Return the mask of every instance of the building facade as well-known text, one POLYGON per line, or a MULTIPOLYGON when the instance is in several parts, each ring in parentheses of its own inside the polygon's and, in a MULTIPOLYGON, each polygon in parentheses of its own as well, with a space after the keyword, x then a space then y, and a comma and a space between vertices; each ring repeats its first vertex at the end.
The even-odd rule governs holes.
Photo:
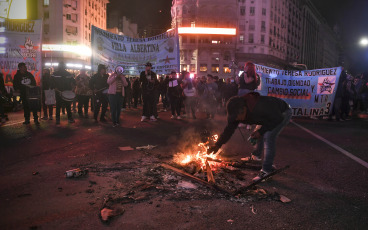
POLYGON ((202 27, 225 28, 236 28, 236 36, 188 34, 180 34, 180 40, 181 70, 185 70, 201 75, 206 73, 217 74, 223 77, 233 76, 230 68, 233 61, 240 67, 247 61, 251 61, 259 64, 282 69, 296 68, 305 69, 323 68, 337 66, 339 53, 337 37, 313 5, 309 0, 244 0, 228 1, 225 6, 222 1, 175 0, 172 3, 172 27, 202 27), (218 67, 218 72, 214 71, 218 67))
POLYGON ((235 59, 236 43, 236 33, 226 33, 233 28, 236 29, 237 21, 237 0, 228 0, 226 5, 223 4, 223 0, 174 0, 171 11, 173 28, 179 27, 180 59, 180 71, 188 71, 199 76, 210 74, 216 76, 223 77, 221 78, 232 76, 230 62, 235 59), (205 29, 217 28, 218 33, 213 33, 209 30, 205 29), (181 32, 180 28, 185 28, 187 32, 181 32), (221 32, 218 28, 222 28, 224 32, 221 32))
POLYGON ((90 64, 91 30, 93 25, 102 29, 106 29, 106 23, 107 19, 106 10, 106 6, 109 1, 107 0, 60 0, 56 1, 46 0, 38 0, 38 6, 39 18, 43 18, 43 61, 46 66, 56 66, 58 62, 62 61, 67 64, 68 68, 73 69, 88 68, 90 64))

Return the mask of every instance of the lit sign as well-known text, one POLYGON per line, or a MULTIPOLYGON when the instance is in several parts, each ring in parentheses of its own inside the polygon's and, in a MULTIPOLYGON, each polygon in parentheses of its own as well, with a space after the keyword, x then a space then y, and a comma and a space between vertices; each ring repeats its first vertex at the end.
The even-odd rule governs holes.
POLYGON ((236 29, 234 28, 214 28, 196 27, 181 27, 179 28, 178 29, 178 33, 181 34, 205 34, 222 35, 236 35, 236 29))
POLYGON ((92 52, 90 48, 86 46, 70 45, 65 45, 47 44, 43 44, 42 47, 42 51, 54 51, 65 52, 69 52, 78 54, 82 56, 91 56, 92 54, 92 52))

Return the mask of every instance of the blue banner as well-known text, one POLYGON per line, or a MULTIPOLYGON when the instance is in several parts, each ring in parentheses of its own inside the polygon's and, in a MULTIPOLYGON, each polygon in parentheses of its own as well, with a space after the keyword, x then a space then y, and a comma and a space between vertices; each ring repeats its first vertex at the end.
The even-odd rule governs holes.
POLYGON ((283 99, 292 106, 293 116, 324 116, 328 115, 332 112, 332 108, 342 68, 340 67, 311 70, 305 70, 301 71, 297 70, 281 70, 259 65, 256 65, 256 70, 261 79, 261 83, 257 90, 262 96, 271 96, 283 99))
POLYGON ((158 74, 169 74, 172 70, 179 71, 179 42, 177 30, 172 30, 163 34, 158 35, 154 37, 144 38, 133 38, 112 33, 93 26, 92 29, 92 39, 91 43, 92 49, 92 71, 97 71, 98 64, 103 64, 107 66, 109 72, 113 72, 116 66, 123 66, 125 75, 139 75, 141 71, 145 71, 145 62, 152 62, 152 70, 158 74))

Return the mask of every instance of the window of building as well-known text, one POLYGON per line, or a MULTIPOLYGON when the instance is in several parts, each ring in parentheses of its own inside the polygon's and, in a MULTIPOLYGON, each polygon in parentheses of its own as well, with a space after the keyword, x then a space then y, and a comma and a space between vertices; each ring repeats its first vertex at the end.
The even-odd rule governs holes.
POLYGON ((245 9, 246 11, 245 6, 241 6, 240 9, 240 15, 243 16, 245 15, 245 9))
POLYGON ((77 1, 76 0, 72 0, 71 2, 71 6, 73 9, 77 9, 77 1))
POLYGON ((48 19, 49 17, 49 11, 44 11, 44 19, 48 19))
POLYGON ((77 27, 71 26, 67 26, 66 29, 67 34, 70 34, 77 35, 77 27))
POLYGON ((239 41, 242 45, 244 42, 244 35, 240 35, 239 37, 239 41))
POLYGON ((250 15, 253 16, 254 16, 255 12, 255 7, 250 7, 250 15))
POLYGON ((49 0, 44 0, 43 3, 44 6, 49 6, 49 0))
POLYGON ((261 35, 261 43, 264 44, 265 42, 265 35, 261 35))
POLYGON ((245 31, 245 25, 239 25, 239 31, 245 31))
POLYGON ((187 71, 187 65, 186 64, 182 64, 181 67, 181 71, 187 71))
POLYGON ((48 24, 44 24, 44 25, 43 29, 44 33, 49 33, 49 25, 48 24))
POLYGON ((85 9, 85 15, 87 15, 87 9, 85 9))
POLYGON ((67 20, 71 20, 71 15, 70 14, 66 14, 66 18, 67 20))
POLYGON ((266 16, 266 9, 264 8, 262 8, 262 15, 265 16, 266 16))
POLYGON ((208 68, 207 70, 207 64, 200 64, 200 72, 207 72, 208 68))
POLYGON ((253 34, 249 34, 248 41, 250 43, 254 43, 254 35, 253 34))
POLYGON ((77 15, 78 16, 77 14, 71 14, 71 19, 73 22, 77 22, 78 20, 76 19, 78 19, 77 15))
POLYGON ((190 72, 196 72, 196 65, 194 64, 190 64, 190 72))
POLYGON ((249 29, 250 31, 254 31, 255 29, 255 20, 250 20, 249 25, 249 29))
POLYGON ((265 32, 266 30, 266 23, 267 22, 263 21, 261 23, 261 32, 265 32))
POLYGON ((212 64, 211 68, 211 72, 214 73, 219 73, 220 67, 219 69, 219 64, 212 64))
POLYGON ((231 73, 231 69, 230 69, 228 64, 224 64, 223 67, 223 72, 226 73, 231 73))

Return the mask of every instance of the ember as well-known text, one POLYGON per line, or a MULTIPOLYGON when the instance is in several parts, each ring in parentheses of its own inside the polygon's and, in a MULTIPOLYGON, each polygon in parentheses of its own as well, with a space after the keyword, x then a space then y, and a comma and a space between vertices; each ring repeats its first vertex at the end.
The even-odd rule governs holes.
POLYGON ((223 167, 226 165, 220 160, 219 156, 222 150, 220 149, 217 153, 213 152, 209 154, 208 155, 207 151, 209 148, 210 143, 214 143, 218 140, 218 135, 214 135, 210 137, 209 137, 207 141, 203 143, 204 142, 200 143, 191 150, 190 151, 189 149, 187 153, 177 153, 174 157, 174 162, 180 165, 181 165, 185 166, 193 163, 197 164, 203 171, 206 167, 206 163, 207 161, 212 171, 216 171, 219 167, 223 167), (212 159, 209 162, 208 159, 212 159), (217 161, 212 161, 215 160, 217 161))

